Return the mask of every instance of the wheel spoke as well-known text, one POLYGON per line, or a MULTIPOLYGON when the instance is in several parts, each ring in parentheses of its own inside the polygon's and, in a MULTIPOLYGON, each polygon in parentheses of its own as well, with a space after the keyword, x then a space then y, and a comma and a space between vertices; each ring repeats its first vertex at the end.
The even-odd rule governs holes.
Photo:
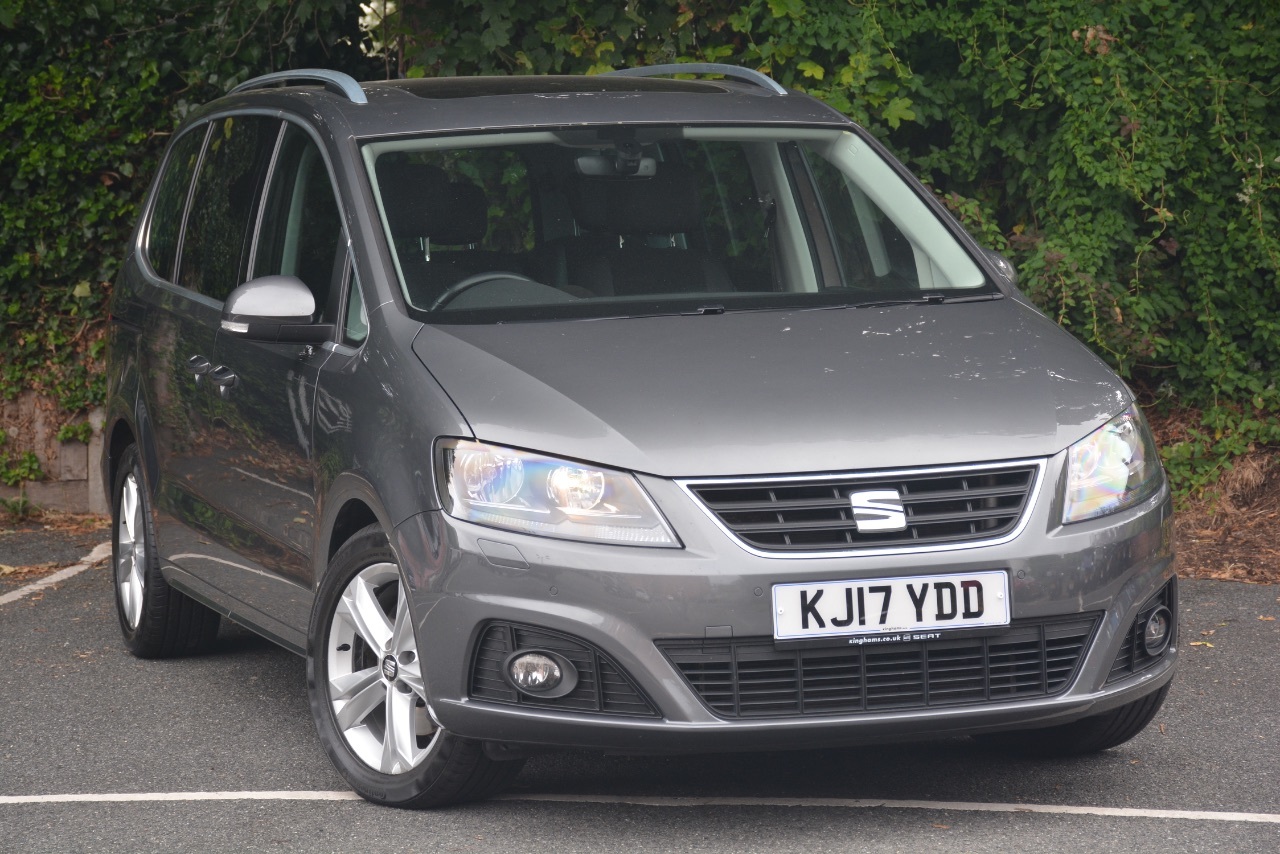
POLYGON ((376 665, 362 670, 330 678, 330 697, 334 703, 350 701, 371 684, 378 682, 381 673, 376 665))
POLYGON ((419 660, 416 659, 409 663, 402 663, 399 668, 399 679, 406 684, 417 697, 426 700, 425 687, 421 673, 419 660))
POLYGON ((121 498, 120 516, 124 528, 128 535, 128 544, 133 545, 137 540, 137 530, 138 490, 135 478, 130 474, 126 479, 121 498))
POLYGON ((134 557, 132 548, 126 544, 119 544, 117 547, 118 555, 116 561, 116 580, 118 585, 124 586, 130 579, 133 573, 134 557))
POLYGON ((358 577, 349 585, 342 598, 342 604, 357 632, 369 647, 379 653, 386 651, 392 638, 392 625, 374 595, 372 585, 358 577))
POLYGON ((350 700, 333 702, 336 722, 341 730, 347 731, 361 724, 385 699, 385 684, 376 678, 352 696, 350 700))
POLYGON ((381 764, 381 770, 385 773, 397 773, 412 767, 415 763, 415 754, 418 753, 414 710, 416 698, 412 693, 406 693, 397 689, 394 684, 388 684, 386 690, 386 723, 381 764))
POLYGON ((130 570, 122 560, 120 577, 118 584, 122 611, 127 621, 131 627, 136 626, 137 620, 133 601, 135 597, 130 570))
POLYGON ((142 555, 134 554, 130 574, 126 583, 130 592, 129 603, 129 618, 131 626, 138 626, 141 617, 144 586, 142 555))
POLYGON ((392 652, 398 656, 408 652, 416 654, 416 644, 408 604, 408 598, 402 588, 398 597, 392 639, 392 652))

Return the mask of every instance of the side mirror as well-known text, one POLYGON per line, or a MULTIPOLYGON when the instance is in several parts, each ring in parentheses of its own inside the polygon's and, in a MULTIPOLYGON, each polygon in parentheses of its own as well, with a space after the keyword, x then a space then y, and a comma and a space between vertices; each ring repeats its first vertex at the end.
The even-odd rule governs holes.
POLYGON ((1013 288, 1017 288, 1018 281, 1017 272, 1012 262, 999 253, 993 250, 987 249, 985 253, 988 259, 1005 282, 1013 288))
POLYGON ((319 343, 330 339, 334 331, 333 324, 318 324, 311 322, 315 311, 315 297, 302 281, 292 276, 272 275, 254 279, 239 286, 225 300, 220 329, 228 334, 249 340, 271 342, 319 343))

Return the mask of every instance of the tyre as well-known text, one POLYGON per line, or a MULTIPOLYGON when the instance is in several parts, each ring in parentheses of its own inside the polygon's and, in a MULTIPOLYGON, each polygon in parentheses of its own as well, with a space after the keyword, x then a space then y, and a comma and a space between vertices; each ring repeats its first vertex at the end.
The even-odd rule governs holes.
POLYGON ((197 653, 208 649, 215 643, 220 615, 171 587, 161 574, 156 549, 150 499, 136 445, 130 445, 121 456, 112 492, 114 589, 119 621, 126 647, 137 657, 154 658, 197 653))
POLYGON ((986 734, 974 737, 978 743, 1003 752, 1032 757, 1064 757, 1099 752, 1119 745, 1133 738, 1149 724, 1163 705, 1171 684, 1168 683, 1159 690, 1129 703, 1098 715, 1087 717, 1069 724, 1045 728, 986 734))
POLYGON ((339 771, 355 791, 370 802, 403 808, 425 808, 485 798, 505 786, 519 771, 523 760, 491 760, 479 742, 459 738, 443 730, 431 717, 404 583, 394 556, 381 529, 374 524, 357 533, 335 554, 318 594, 311 621, 307 675, 310 704, 322 745, 339 771))

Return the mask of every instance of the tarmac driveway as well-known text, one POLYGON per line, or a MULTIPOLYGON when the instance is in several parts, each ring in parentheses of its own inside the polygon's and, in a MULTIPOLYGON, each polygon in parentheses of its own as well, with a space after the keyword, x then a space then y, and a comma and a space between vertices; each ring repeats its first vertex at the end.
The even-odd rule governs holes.
POLYGON ((1183 581, 1180 673, 1163 711, 1148 730, 1125 746, 1095 757, 1052 761, 1021 761, 987 755, 965 739, 859 749, 668 758, 558 754, 532 759, 505 799, 429 813, 397 812, 352 799, 319 747, 306 707, 303 661, 234 626, 225 626, 218 651, 204 657, 150 662, 131 658, 119 642, 107 569, 98 566, 0 606, 0 644, 8 663, 0 688, 0 849, 8 851, 557 851, 939 851, 1280 851, 1280 619, 1280 586, 1183 581))

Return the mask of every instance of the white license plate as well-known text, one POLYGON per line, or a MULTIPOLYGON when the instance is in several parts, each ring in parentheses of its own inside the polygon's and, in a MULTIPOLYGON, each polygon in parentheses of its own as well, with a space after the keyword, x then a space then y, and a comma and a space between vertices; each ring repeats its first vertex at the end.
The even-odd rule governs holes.
POLYGON ((813 583, 782 583, 773 586, 774 639, 783 640, 866 635, 878 636, 878 642, 887 642, 887 635, 900 635, 899 640, 929 640, 942 630, 1008 626, 1010 619, 1008 576, 1003 570, 969 573, 813 583))

